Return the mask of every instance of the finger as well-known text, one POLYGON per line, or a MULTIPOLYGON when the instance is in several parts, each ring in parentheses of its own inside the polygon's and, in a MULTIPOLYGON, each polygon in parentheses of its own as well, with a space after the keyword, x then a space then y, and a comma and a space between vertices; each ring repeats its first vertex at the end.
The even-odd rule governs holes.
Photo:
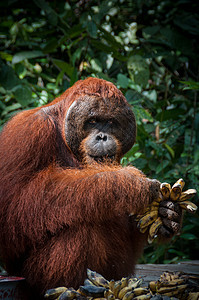
POLYGON ((175 203, 174 205, 174 209, 177 214, 178 212, 178 215, 182 216, 182 209, 178 203, 175 203))
POLYGON ((173 232, 172 232, 167 228, 165 226, 161 226, 159 229, 158 234, 166 238, 171 238, 173 236, 173 232))
POLYGON ((176 234, 179 232, 180 228, 180 224, 171 220, 166 219, 168 218, 164 218, 162 219, 163 225, 164 225, 174 232, 176 234))
POLYGON ((170 209, 174 211, 180 215, 182 215, 182 210, 179 204, 177 203, 175 203, 171 201, 163 201, 160 203, 160 207, 164 207, 170 209))
POLYGON ((172 210, 164 207, 160 207, 159 210, 159 212, 160 216, 161 216, 170 220, 177 221, 179 222, 180 221, 180 217, 179 214, 172 210))
POLYGON ((149 180, 151 181, 150 192, 150 201, 151 203, 154 199, 158 199, 160 195, 160 182, 158 180, 154 179, 153 180, 149 180))
POLYGON ((175 204, 171 201, 163 201, 160 203, 160 207, 163 207, 173 210, 175 209, 175 204))

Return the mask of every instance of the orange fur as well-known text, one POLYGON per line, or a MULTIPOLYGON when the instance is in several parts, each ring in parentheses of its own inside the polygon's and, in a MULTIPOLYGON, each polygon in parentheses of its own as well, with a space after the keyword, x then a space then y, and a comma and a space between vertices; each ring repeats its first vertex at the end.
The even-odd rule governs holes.
POLYGON ((145 235, 139 233, 134 222, 129 219, 129 214, 133 211, 138 213, 150 202, 150 182, 140 171, 133 167, 93 165, 83 166, 69 149, 63 135, 64 118, 72 102, 86 95, 94 95, 114 101, 119 105, 127 101, 122 94, 113 84, 100 79, 88 78, 87 80, 79 81, 49 105, 20 113, 14 117, 5 127, 0 136, 0 242, 1 256, 10 274, 24 276, 29 284, 40 294, 47 289, 62 285, 76 287, 83 283, 86 276, 86 268, 91 268, 102 274, 109 279, 113 278, 118 279, 132 273, 136 262, 142 251, 145 241, 145 235))

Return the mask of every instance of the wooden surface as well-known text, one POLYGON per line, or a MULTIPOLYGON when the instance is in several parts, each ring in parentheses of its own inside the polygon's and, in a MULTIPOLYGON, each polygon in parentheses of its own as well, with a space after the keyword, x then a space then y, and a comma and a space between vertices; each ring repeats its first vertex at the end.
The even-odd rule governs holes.
POLYGON ((199 282, 199 260, 195 261, 191 261, 183 262, 176 264, 138 264, 136 267, 135 276, 138 277, 143 277, 144 281, 147 282, 155 280, 158 280, 161 274, 162 274, 166 271, 173 272, 182 272, 195 280, 199 282))

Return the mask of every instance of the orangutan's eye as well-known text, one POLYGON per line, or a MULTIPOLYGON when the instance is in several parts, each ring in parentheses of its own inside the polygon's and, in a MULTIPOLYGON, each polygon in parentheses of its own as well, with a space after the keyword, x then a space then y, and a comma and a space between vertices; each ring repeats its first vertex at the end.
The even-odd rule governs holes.
POLYGON ((88 124, 92 124, 92 125, 97 123, 96 120, 97 119, 90 119, 89 121, 88 119, 88 124))

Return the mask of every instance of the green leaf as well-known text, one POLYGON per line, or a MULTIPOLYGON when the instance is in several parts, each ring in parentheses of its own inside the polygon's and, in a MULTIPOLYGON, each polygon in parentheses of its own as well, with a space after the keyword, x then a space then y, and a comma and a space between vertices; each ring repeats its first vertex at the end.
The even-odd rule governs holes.
POLYGON ((125 95, 126 98, 129 103, 133 105, 137 104, 141 104, 140 103, 143 97, 142 96, 139 92, 132 90, 127 90, 126 94, 125 95))
POLYGON ((53 52, 56 48, 60 46, 57 38, 52 38, 52 39, 48 41, 48 42, 43 49, 44 54, 45 53, 48 53, 53 52))
POLYGON ((8 61, 12 61, 13 56, 9 54, 6 52, 0 51, 0 56, 3 60, 4 59, 8 61))
POLYGON ((187 85, 189 86, 184 88, 184 89, 188 89, 199 90, 199 82, 191 81, 179 81, 182 83, 186 85, 187 85))
POLYGON ((196 226, 193 224, 189 224, 184 226, 183 227, 182 229, 183 233, 187 231, 191 230, 196 226))
POLYGON ((53 63, 61 70, 63 70, 70 78, 72 75, 74 70, 73 66, 72 66, 64 61, 57 59, 53 59, 53 63))
POLYGON ((0 83, 6 90, 10 90, 21 82, 19 78, 16 75, 13 69, 5 64, 0 62, 0 83))
POLYGON ((103 26, 99 26, 100 34, 101 32, 102 36, 112 47, 114 49, 117 51, 123 46, 115 39, 114 35, 113 35, 102 27, 103 26))
POLYGON ((174 249, 169 249, 168 252, 173 254, 177 254, 179 256, 184 256, 184 253, 180 251, 178 251, 174 249))
POLYGON ((182 109, 170 109, 168 110, 162 110, 162 112, 158 113, 156 116, 156 120, 160 121, 175 120, 180 116, 178 115, 182 115, 186 112, 182 109))
POLYGON ((20 85, 16 86, 13 90, 13 93, 18 102, 23 106, 24 106, 28 105, 31 101, 32 97, 32 94, 31 90, 28 86, 24 85, 20 85))
POLYGON ((48 17, 49 21, 51 24, 56 26, 58 21, 58 16, 57 14, 46 1, 42 0, 33 0, 36 5, 46 12, 46 13, 48 17))
POLYGON ((165 160, 161 162, 158 166, 156 170, 156 172, 157 174, 164 170, 169 164, 169 161, 167 160, 165 160))
POLYGON ((9 106, 5 107, 3 112, 2 115, 3 116, 7 115, 9 112, 17 110, 21 108, 22 107, 20 103, 15 103, 9 106))
POLYGON ((155 26, 150 26, 145 28, 144 27, 142 31, 145 37, 147 38, 154 35, 159 31, 161 27, 157 25, 155 26))
POLYGON ((180 235, 181 237, 182 238, 186 240, 194 240, 198 238, 193 234, 189 233, 184 233, 180 235))
POLYGON ((127 88, 129 84, 129 78, 126 76, 122 74, 118 74, 117 77, 117 84, 122 88, 127 88))
POLYGON ((96 59, 98 58, 92 58, 94 59, 90 59, 92 60, 90 61, 92 69, 96 71, 97 72, 102 72, 103 68, 102 69, 102 65, 100 61, 101 60, 96 59))
POLYGON ((191 14, 188 12, 183 12, 183 14, 179 16, 176 16, 173 21, 174 21, 174 23, 185 31, 187 31, 188 33, 192 32, 190 33, 197 35, 199 34, 199 21, 196 14, 194 17, 194 13, 192 14, 191 14))
POLYGON ((150 112, 141 107, 142 106, 135 105, 133 108, 133 110, 136 116, 137 121, 138 119, 142 121, 143 123, 143 120, 150 121, 148 122, 153 122, 153 118, 150 113, 150 112))
POLYGON ((146 87, 148 83, 150 73, 149 72, 149 67, 145 60, 142 56, 138 55, 132 55, 128 60, 127 66, 130 77, 134 83, 143 86, 141 87, 146 87))
POLYGON ((170 154, 173 159, 175 156, 175 152, 174 151, 168 144, 164 143, 163 145, 166 147, 170 154))
POLYGON ((89 23, 88 21, 87 28, 89 35, 93 38, 97 38, 97 28, 96 24, 92 21, 90 21, 89 23))
POLYGON ((34 51, 27 51, 19 52, 13 56, 12 63, 15 64, 20 62, 26 59, 28 59, 40 57, 45 55, 42 51, 38 51, 36 50, 34 51))

